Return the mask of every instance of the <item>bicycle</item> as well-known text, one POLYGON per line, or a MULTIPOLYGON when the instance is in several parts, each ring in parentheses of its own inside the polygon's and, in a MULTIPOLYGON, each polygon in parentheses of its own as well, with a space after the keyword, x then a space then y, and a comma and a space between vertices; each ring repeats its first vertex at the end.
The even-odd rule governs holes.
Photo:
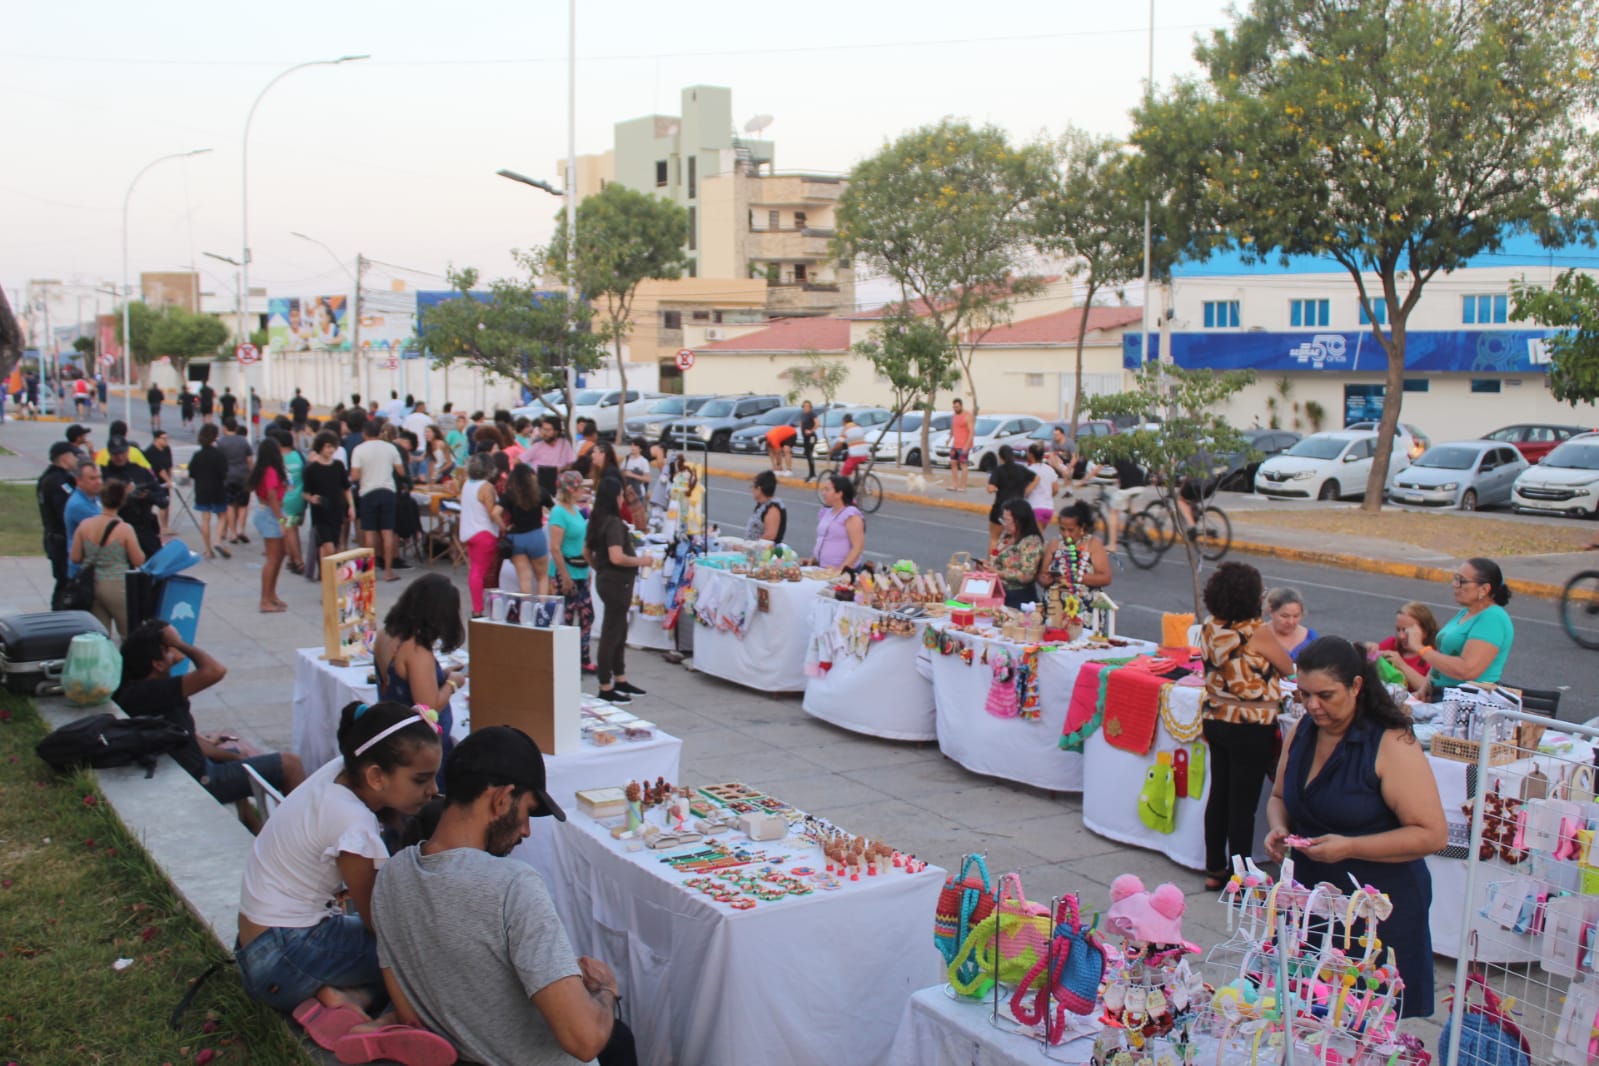
POLYGON ((1560 601, 1560 613, 1562 625, 1569 637, 1580 646, 1592 650, 1599 650, 1599 570, 1590 570, 1577 573, 1565 584, 1560 601))
MULTIPOLYGON (((1184 527, 1172 499, 1163 493, 1142 511, 1132 516, 1120 538, 1130 560, 1141 569, 1150 569, 1159 563, 1165 552, 1177 543, 1178 531, 1184 527)), ((1230 548, 1232 535, 1230 519, 1219 507, 1209 502, 1209 497, 1202 497, 1198 504, 1195 521, 1188 529, 1188 534, 1195 539, 1199 554, 1204 561, 1214 562, 1224 557, 1230 548)))
MULTIPOLYGON (((856 469, 850 479, 855 489, 855 506, 865 514, 875 514, 880 507, 883 499, 883 489, 879 478, 869 470, 873 464, 870 460, 856 469)), ((841 472, 841 467, 835 466, 822 470, 817 480, 817 494, 820 502, 822 487, 826 480, 841 472)))

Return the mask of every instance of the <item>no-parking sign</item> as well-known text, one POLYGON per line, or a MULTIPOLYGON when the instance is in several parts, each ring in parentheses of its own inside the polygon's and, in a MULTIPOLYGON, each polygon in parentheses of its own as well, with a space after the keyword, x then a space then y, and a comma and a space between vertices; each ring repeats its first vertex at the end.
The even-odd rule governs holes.
POLYGON ((685 348, 680 350, 676 353, 675 362, 679 370, 686 371, 693 367, 695 360, 695 351, 685 348))
POLYGON ((237 346, 235 352, 238 362, 244 365, 250 365, 256 363, 260 357, 259 349, 251 343, 245 342, 237 346))

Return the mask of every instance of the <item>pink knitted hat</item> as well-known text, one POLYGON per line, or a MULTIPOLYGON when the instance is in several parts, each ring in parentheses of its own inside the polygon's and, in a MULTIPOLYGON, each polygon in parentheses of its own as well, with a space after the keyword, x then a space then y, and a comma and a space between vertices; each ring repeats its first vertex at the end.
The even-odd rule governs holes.
POLYGON ((1163 884, 1152 891, 1146 891, 1142 881, 1136 875, 1127 874, 1116 877, 1111 886, 1111 904, 1105 915, 1107 928, 1112 934, 1147 943, 1181 945, 1193 953, 1199 949, 1185 940, 1182 933, 1181 920, 1186 908, 1186 901, 1180 889, 1170 883, 1163 884))

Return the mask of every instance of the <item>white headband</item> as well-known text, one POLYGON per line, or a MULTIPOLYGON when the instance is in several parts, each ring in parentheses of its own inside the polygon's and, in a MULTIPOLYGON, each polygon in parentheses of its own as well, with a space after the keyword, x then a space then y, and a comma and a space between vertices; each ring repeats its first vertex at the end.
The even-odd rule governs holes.
POLYGON ((425 718, 418 714, 414 714, 410 717, 393 724, 361 744, 355 751, 354 756, 358 758, 371 748, 391 735, 415 723, 429 724, 425 718))

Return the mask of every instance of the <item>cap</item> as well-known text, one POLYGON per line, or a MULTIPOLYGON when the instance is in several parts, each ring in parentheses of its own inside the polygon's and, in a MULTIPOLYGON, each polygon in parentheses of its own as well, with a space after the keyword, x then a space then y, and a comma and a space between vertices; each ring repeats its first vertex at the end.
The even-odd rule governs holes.
POLYGON ((66 441, 57 441, 52 444, 49 451, 49 458, 52 463, 64 455, 73 454, 77 454, 77 449, 71 444, 66 441))
POLYGON ((512 726, 500 725, 476 730, 454 746, 444 765, 445 794, 471 792, 466 786, 468 782, 492 787, 510 785, 533 792, 539 801, 540 807, 535 816, 552 816, 561 821, 566 821, 565 811, 547 794, 544 758, 536 742, 524 732, 512 726))
POLYGON ((66 441, 72 442, 90 434, 90 430, 86 427, 75 423, 68 427, 65 434, 66 441))
POLYGON ((129 450, 129 444, 125 437, 113 437, 108 440, 106 447, 109 454, 113 455, 126 454, 129 450))

